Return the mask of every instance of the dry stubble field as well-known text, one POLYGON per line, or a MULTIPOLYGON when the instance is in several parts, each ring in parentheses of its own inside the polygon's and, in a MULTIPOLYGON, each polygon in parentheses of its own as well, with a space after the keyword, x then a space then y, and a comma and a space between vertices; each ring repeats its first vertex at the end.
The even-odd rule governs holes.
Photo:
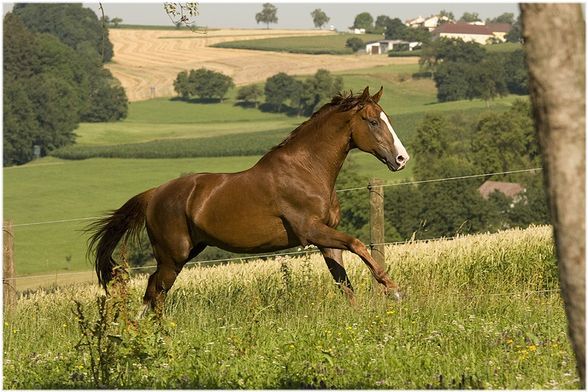
POLYGON ((213 44, 227 41, 276 37, 305 36, 321 34, 334 34, 328 31, 303 30, 225 29, 209 31, 205 34, 197 32, 183 31, 112 29, 109 34, 114 47, 114 60, 108 67, 116 78, 120 80, 130 101, 136 101, 159 97, 174 96, 173 82, 180 71, 204 67, 230 75, 238 86, 262 81, 279 72, 300 75, 311 74, 322 68, 335 71, 364 68, 380 65, 401 64, 415 64, 419 58, 390 58, 386 56, 346 55, 310 55, 235 49, 213 48, 208 46, 213 44))

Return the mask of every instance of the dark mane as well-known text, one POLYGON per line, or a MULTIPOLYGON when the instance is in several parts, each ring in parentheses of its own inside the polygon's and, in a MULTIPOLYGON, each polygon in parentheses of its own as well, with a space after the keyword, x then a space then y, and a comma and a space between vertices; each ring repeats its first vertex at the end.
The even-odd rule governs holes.
POLYGON ((334 111, 342 112, 349 111, 359 104, 359 95, 353 95, 352 91, 347 92, 341 92, 332 98, 331 102, 324 105, 311 115, 309 119, 305 121, 296 128, 279 144, 273 147, 270 151, 273 151, 285 145, 304 129, 313 125, 328 114, 334 111))

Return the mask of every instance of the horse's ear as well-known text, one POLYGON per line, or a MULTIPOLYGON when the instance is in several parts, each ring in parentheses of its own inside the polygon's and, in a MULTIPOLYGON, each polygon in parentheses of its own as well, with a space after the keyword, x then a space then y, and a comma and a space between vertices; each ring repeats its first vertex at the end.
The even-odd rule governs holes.
POLYGON ((369 90, 369 86, 366 86, 362 94, 359 98, 359 100, 361 103, 365 103, 370 97, 369 90))
POLYGON ((376 103, 378 103, 380 99, 383 94, 383 86, 381 86, 380 90, 374 95, 370 98, 376 103))

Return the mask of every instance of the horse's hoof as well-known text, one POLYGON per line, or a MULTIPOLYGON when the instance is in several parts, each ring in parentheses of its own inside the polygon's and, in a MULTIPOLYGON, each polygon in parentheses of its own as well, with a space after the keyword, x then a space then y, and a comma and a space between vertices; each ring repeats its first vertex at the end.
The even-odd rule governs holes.
POLYGON ((404 293, 397 288, 392 288, 394 289, 386 289, 385 294, 394 300, 399 301, 401 301, 404 297, 404 293))

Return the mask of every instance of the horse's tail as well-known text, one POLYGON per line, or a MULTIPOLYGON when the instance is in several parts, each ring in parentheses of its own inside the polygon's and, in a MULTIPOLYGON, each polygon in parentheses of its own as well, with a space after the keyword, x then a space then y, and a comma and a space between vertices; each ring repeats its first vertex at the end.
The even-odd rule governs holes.
POLYGON ((112 280, 114 269, 117 265, 116 261, 111 257, 123 236, 127 239, 136 239, 139 235, 145 223, 145 212, 153 189, 151 189, 135 196, 129 200, 120 208, 114 211, 109 215, 90 224, 86 229, 87 232, 92 233, 88 241, 88 254, 89 258, 95 257, 94 264, 99 283, 106 289, 108 283, 112 280))

